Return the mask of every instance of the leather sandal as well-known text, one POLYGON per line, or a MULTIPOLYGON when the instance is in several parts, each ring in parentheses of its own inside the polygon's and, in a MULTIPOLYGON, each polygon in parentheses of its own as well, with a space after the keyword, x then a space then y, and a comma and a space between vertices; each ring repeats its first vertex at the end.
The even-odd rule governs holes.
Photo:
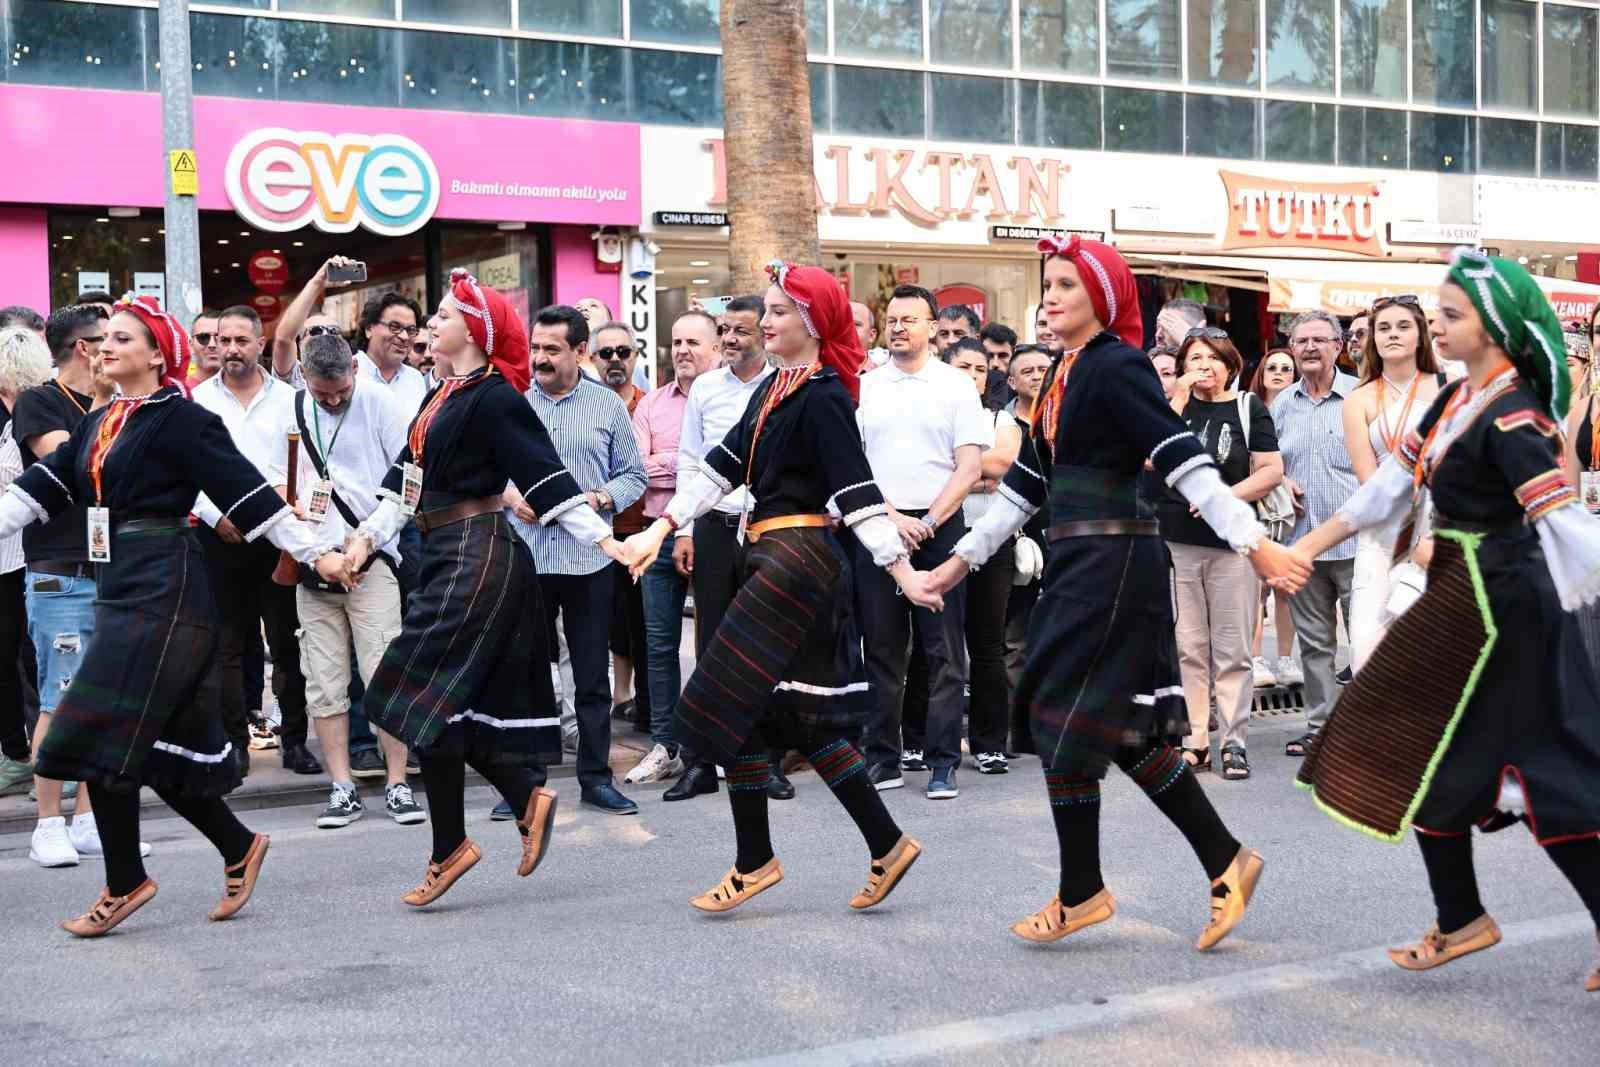
POLYGON ((1501 930, 1487 913, 1451 934, 1441 934, 1437 925, 1432 926, 1419 943, 1386 950, 1390 959, 1403 969, 1421 971, 1444 965, 1462 956, 1489 948, 1501 942, 1501 930))
POLYGON ((867 885, 848 902, 853 909, 862 910, 875 906, 885 900, 919 857, 922 851, 919 842, 903 833, 892 849, 883 857, 874 859, 870 865, 867 885))
POLYGON ((775 885, 783 879, 783 870, 775 856, 755 871, 743 875, 735 867, 731 868, 720 882, 710 890, 690 900, 690 904, 699 910, 716 913, 732 910, 759 893, 775 885))
POLYGON ((98 899, 88 912, 76 918, 62 921, 60 927, 78 938, 91 938, 103 936, 155 896, 157 892, 157 884, 148 877, 128 895, 112 897, 107 889, 102 889, 98 899))
POLYGON ((1087 927, 1109 920, 1115 914, 1116 902, 1107 889, 1103 888, 1090 898, 1073 907, 1064 907, 1058 894, 1041 910, 1013 924, 1010 928, 1013 933, 1026 940, 1037 943, 1054 942, 1087 927))
POLYGON ((478 846, 470 839, 466 839, 441 863, 428 863, 423 883, 403 895, 403 902, 415 907, 421 907, 432 903, 444 895, 449 888, 481 859, 482 853, 478 846))
POLYGON ((1210 949, 1223 939, 1241 922, 1264 868, 1263 858, 1252 849, 1242 847, 1222 875, 1212 882, 1211 918, 1196 943, 1196 948, 1202 951, 1210 949), (1220 895, 1215 892, 1220 888, 1226 891, 1220 895))
POLYGON ((223 898, 208 916, 211 921, 224 921, 230 919, 245 906, 253 893, 265 855, 270 845, 270 838, 264 834, 256 834, 250 847, 245 856, 239 863, 225 869, 225 893, 223 898))
POLYGON ((532 790, 523 819, 517 822, 517 826, 522 835, 522 854, 517 870, 517 875, 525 877, 531 874, 543 859, 549 846, 558 799, 557 793, 550 789, 541 787, 532 790))

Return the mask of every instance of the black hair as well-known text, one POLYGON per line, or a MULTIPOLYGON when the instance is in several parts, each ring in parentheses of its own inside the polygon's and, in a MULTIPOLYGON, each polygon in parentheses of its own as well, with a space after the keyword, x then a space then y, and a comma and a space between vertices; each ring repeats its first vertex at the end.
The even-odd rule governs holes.
POLYGON ((891 299, 919 299, 925 302, 929 310, 929 315, 936 320, 939 314, 937 302, 933 294, 925 288, 914 285, 897 285, 891 294, 891 299))
POLYGON ((970 332, 974 335, 979 334, 982 324, 980 318, 970 306, 963 304, 953 304, 938 311, 936 321, 960 319, 964 320, 970 332))
POLYGON ((263 325, 259 315, 251 306, 241 304, 229 306, 217 314, 219 324, 225 318, 240 318, 250 322, 254 331, 259 337, 263 332, 263 325))
POLYGON ((114 305, 116 301, 109 292, 101 291, 89 291, 78 294, 77 303, 82 304, 99 304, 114 305))
POLYGON ((1001 344, 1014 350, 1017 346, 1018 337, 1015 331, 1001 323, 991 322, 983 326, 979 335, 981 340, 1001 344))
POLYGON ((587 343, 590 337, 588 324, 582 313, 572 306, 563 304, 554 304, 541 309, 534 317, 534 325, 549 326, 566 325, 566 342, 574 348, 587 343))
POLYGON ((765 313, 765 306, 763 298, 758 295, 746 295, 732 298, 726 306, 725 312, 754 312, 759 320, 765 313))
MULTIPOLYGON (((47 321, 40 321, 44 330, 46 343, 51 352, 52 364, 57 367, 63 366, 71 356, 75 343, 86 332, 108 318, 105 309, 100 304, 72 304, 54 311, 47 321)), ((4 319, 11 309, 0 310, 0 320, 4 319)))
POLYGON ((0 328, 11 326, 22 326, 36 331, 46 329, 46 320, 36 311, 30 307, 22 305, 14 305, 0 308, 0 328))
POLYGON ((940 354, 943 361, 947 363, 952 362, 956 354, 963 352, 972 352, 983 358, 986 366, 988 359, 988 353, 979 339, 971 337, 965 337, 951 344, 940 354))
POLYGON ((201 312, 194 316, 189 325, 192 333, 195 322, 205 318, 215 318, 220 319, 220 315, 216 310, 209 308, 204 308, 201 312))
POLYGON ((363 336, 367 330, 383 321, 384 314, 390 307, 401 306, 411 311, 414 323, 420 326, 426 321, 419 305, 409 297, 397 291, 389 290, 369 299, 363 307, 360 323, 361 332, 363 336))

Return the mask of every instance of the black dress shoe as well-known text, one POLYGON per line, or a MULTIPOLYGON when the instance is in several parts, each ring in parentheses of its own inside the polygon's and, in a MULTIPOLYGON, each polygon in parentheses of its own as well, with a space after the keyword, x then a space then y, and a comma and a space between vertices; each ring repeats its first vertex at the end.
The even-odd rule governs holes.
POLYGON ((625 815, 638 813, 637 804, 623 794, 610 781, 599 785, 583 788, 579 799, 583 805, 594 808, 610 814, 625 815))
POLYGON ((611 717, 617 720, 632 721, 635 717, 636 700, 632 699, 613 704, 611 711, 611 717))
POLYGON ((717 793, 720 789, 714 766, 708 763, 694 763, 663 795, 663 801, 676 801, 689 799, 697 795, 717 793))
POLYGON ((319 762, 311 755, 306 747, 302 744, 297 745, 285 744, 282 750, 282 763, 283 767, 301 775, 313 775, 322 773, 323 769, 319 762))
POLYGON ((769 798, 775 800, 786 800, 795 798, 795 788, 778 765, 774 764, 766 789, 769 798))

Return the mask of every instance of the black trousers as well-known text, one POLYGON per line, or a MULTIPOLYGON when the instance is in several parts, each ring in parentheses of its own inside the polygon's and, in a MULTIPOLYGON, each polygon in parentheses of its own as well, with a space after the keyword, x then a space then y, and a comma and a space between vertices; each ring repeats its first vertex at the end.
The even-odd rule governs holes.
MULTIPOLYGON (((608 783, 612 780, 609 759, 611 743, 611 695, 608 677, 610 632, 613 603, 613 573, 610 565, 589 575, 539 575, 540 589, 550 630, 550 648, 556 648, 556 627, 559 613, 571 660, 575 691, 573 698, 579 733, 578 776, 581 787, 588 788, 608 783)), ((543 767, 536 770, 535 787, 545 784, 543 767)))
POLYGON ((1006 672, 1006 623, 1015 565, 1014 542, 1008 540, 980 570, 966 579, 967 594, 965 628, 966 645, 970 661, 970 699, 968 711, 968 746, 973 754, 1005 751, 1009 725, 1011 688, 1006 672))
POLYGON ((298 622, 294 588, 275 584, 271 579, 280 551, 265 539, 236 546, 225 542, 204 524, 197 531, 206 556, 221 625, 219 647, 222 671, 222 718, 227 737, 237 747, 248 748, 247 709, 260 703, 247 697, 244 664, 245 653, 252 643, 259 646, 263 624, 272 660, 272 691, 282 715, 280 736, 283 746, 304 745, 307 737, 305 679, 301 671, 297 636, 298 622))
MULTIPOLYGON (((715 510, 695 521, 692 534, 694 563, 691 579, 694 603, 696 658, 702 657, 742 583, 746 558, 746 546, 739 543, 737 536, 738 516, 715 510)), ((686 767, 696 762, 711 766, 709 761, 697 760, 693 753, 686 751, 682 753, 686 767)))
MULTIPOLYGON (((930 769, 946 769, 958 765, 967 668, 964 627, 966 591, 964 582, 944 596, 944 611, 937 613, 914 606, 901 595, 893 578, 873 562, 869 553, 852 538, 857 613, 864 641, 866 671, 875 698, 868 729, 866 758, 870 764, 897 766, 902 752, 902 713, 911 644, 915 640, 927 662, 928 693, 925 735, 921 746, 930 769)), ((947 522, 912 555, 912 565, 918 570, 931 570, 946 559, 967 528, 958 514, 947 522)))
POLYGON ((651 702, 648 678, 648 651, 645 641, 643 593, 641 583, 633 581, 622 564, 613 562, 608 569, 612 572, 613 604, 609 637, 610 653, 631 659, 634 672, 633 684, 635 705, 634 722, 648 728, 651 721, 651 702))
MULTIPOLYGON (((1037 579, 1024 586, 1013 586, 1008 596, 1005 629, 1005 667, 1009 693, 1015 694, 1019 685, 1026 656, 1026 639, 1033 609, 1043 583, 1037 579)), ((1032 753, 1035 747, 1028 721, 1027 709, 1020 706, 1010 707, 1011 753, 1032 753)))
POLYGON ((24 589, 26 569, 21 568, 0 576, 0 752, 18 762, 28 762, 30 750, 26 725, 29 689, 34 690, 33 701, 37 707, 36 683, 37 665, 31 642, 28 638, 24 589))

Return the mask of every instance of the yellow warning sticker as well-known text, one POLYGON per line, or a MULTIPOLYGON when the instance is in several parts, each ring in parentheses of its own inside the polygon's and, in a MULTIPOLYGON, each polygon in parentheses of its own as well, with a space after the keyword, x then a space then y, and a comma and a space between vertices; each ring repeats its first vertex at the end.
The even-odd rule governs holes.
POLYGON ((178 149, 169 152, 169 168, 173 194, 183 196, 198 196, 198 174, 194 149, 178 149))

